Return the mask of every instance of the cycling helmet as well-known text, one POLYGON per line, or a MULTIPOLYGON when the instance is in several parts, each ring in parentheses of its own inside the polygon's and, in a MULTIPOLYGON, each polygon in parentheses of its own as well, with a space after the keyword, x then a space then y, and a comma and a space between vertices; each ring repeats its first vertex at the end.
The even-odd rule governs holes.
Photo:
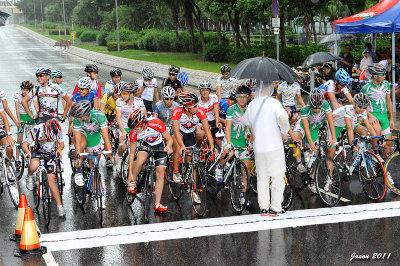
POLYGON ((86 100, 82 100, 72 105, 70 113, 71 116, 75 118, 82 118, 82 117, 90 115, 90 112, 92 108, 92 105, 90 101, 86 100))
POLYGON ((125 83, 121 85, 121 91, 129 93, 133 93, 133 94, 137 92, 138 90, 138 86, 136 82, 123 82, 125 83))
POLYGON ((194 107, 196 106, 199 100, 197 96, 193 93, 188 91, 184 92, 183 92, 178 95, 178 98, 181 104, 185 107, 190 107, 188 108, 194 107))
POLYGON ((340 68, 336 73, 336 80, 342 84, 349 85, 350 83, 350 76, 347 71, 342 68, 340 68))
POLYGON ((51 77, 50 78, 52 79, 58 76, 62 76, 63 75, 61 71, 57 70, 55 70, 51 72, 51 77))
POLYGON ((209 89, 210 91, 212 90, 212 86, 210 81, 206 80, 202 80, 204 81, 201 81, 198 87, 200 90, 203 89, 209 89))
POLYGON ((171 65, 168 70, 169 72, 169 73, 178 75, 180 71, 180 68, 176 66, 172 65, 171 65))
POLYGON ((180 74, 179 72, 178 79, 181 81, 182 85, 182 86, 186 86, 188 83, 189 79, 187 74, 185 73, 187 72, 181 72, 180 74))
POLYGON ((161 92, 161 96, 164 98, 174 98, 176 93, 174 89, 173 88, 169 86, 166 86, 162 88, 161 92))
POLYGON ((32 90, 34 86, 32 82, 28 81, 23 81, 20 86, 21 89, 26 89, 30 91, 32 90))
POLYGON ((314 89, 310 92, 309 99, 309 104, 312 108, 317 109, 323 108, 322 107, 325 101, 324 94, 324 93, 322 90, 314 89))
POLYGON ((362 93, 359 93, 354 96, 354 103, 355 101, 356 105, 361 106, 365 106, 369 105, 370 101, 368 96, 366 94, 362 93))
POLYGON ((233 89, 229 91, 229 99, 236 100, 236 89, 233 89))
POLYGON ((57 120, 55 119, 51 119, 47 121, 46 121, 44 125, 44 130, 46 138, 51 141, 55 141, 60 138, 62 132, 61 127, 57 120))
POLYGON ((49 68, 43 67, 41 67, 37 69, 35 73, 35 74, 39 74, 43 73, 49 75, 51 75, 51 70, 49 68))
POLYGON ((87 66, 86 64, 84 71, 88 73, 97 72, 98 72, 98 67, 96 65, 92 64, 88 64, 87 66))
POLYGON ((227 64, 226 64, 222 66, 221 67, 221 73, 226 73, 231 71, 231 67, 227 64))
POLYGON ((243 94, 250 95, 251 93, 251 88, 244 84, 240 85, 236 90, 236 95, 239 94, 243 94))
POLYGON ((87 77, 83 77, 78 80, 78 88, 86 89, 90 89, 92 84, 92 82, 91 78, 87 77))
POLYGON ((152 69, 150 67, 146 66, 144 68, 143 66, 142 73, 143 77, 148 80, 150 80, 154 78, 154 73, 152 69))
POLYGON ((385 74, 386 72, 386 68, 382 65, 378 63, 375 63, 371 65, 368 65, 367 70, 368 68, 368 71, 372 76, 375 75, 385 74))
POLYGON ((110 76, 112 77, 117 76, 122 76, 122 72, 121 70, 117 68, 113 68, 110 72, 110 76))
POLYGON ((124 81, 120 81, 119 83, 114 86, 114 93, 118 94, 119 96, 121 93, 121 88, 124 84, 125 83, 124 81))
POLYGON ((138 109, 133 110, 133 112, 129 115, 128 120, 128 124, 127 124, 130 129, 134 129, 140 127, 140 126, 144 126, 146 122, 146 118, 144 113, 138 108, 138 109))
POLYGON ((256 79, 248 79, 245 84, 250 88, 255 88, 257 84, 257 83, 256 79))

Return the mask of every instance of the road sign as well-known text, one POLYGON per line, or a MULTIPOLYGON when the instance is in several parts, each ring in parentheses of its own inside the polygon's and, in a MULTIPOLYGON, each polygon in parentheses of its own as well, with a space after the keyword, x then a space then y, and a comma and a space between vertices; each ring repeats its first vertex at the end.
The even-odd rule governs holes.
POLYGON ((274 17, 276 18, 272 18, 272 27, 275 28, 279 28, 280 26, 280 18, 278 17, 274 17))
POLYGON ((274 18, 275 16, 275 18, 279 16, 279 7, 278 0, 273 0, 272 3, 272 12, 274 18))
POLYGON ((75 40, 76 38, 76 31, 71 31, 71 32, 70 36, 72 40, 75 40))
POLYGON ((274 28, 274 35, 279 35, 279 30, 281 29, 277 28, 274 28))

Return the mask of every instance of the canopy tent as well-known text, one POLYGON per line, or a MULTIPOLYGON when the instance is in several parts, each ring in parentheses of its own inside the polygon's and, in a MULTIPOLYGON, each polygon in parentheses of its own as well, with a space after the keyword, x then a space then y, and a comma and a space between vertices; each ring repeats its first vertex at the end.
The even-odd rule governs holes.
MULTIPOLYGON (((395 80, 395 70, 394 72, 395 64, 395 33, 400 31, 400 1, 392 1, 397 3, 389 9, 380 14, 370 18, 363 20, 352 22, 347 23, 337 24, 335 28, 335 33, 344 34, 353 34, 357 33, 361 34, 380 33, 392 33, 392 80, 395 80)), ((394 113, 396 111, 395 104, 395 91, 394 86, 392 92, 392 97, 394 113)))

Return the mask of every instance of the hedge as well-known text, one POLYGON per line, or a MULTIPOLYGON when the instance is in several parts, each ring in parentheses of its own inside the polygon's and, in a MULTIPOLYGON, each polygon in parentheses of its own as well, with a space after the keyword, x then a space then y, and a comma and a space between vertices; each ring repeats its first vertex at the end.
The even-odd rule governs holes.
POLYGON ((107 41, 106 38, 108 37, 109 33, 105 31, 100 32, 97 36, 96 41, 99 46, 105 46, 107 45, 107 41))
POLYGON ((96 31, 91 31, 87 30, 83 32, 80 36, 81 37, 79 37, 82 42, 92 42, 96 41, 97 34, 100 32, 96 31))
POLYGON ((229 52, 229 45, 223 43, 215 42, 209 42, 211 43, 206 43, 205 47, 203 51, 203 58, 206 60, 214 62, 222 62, 227 61, 229 52))
MULTIPOLYGON (((49 29, 48 32, 49 30, 49 35, 59 35, 59 33, 62 35, 64 35, 64 29, 62 29, 61 28, 60 33, 58 29, 49 29)), ((67 27, 67 31, 66 32, 68 36, 70 33, 69 29, 67 27)))
MULTIPOLYGON (((131 50, 135 49, 134 46, 135 46, 133 42, 120 42, 120 49, 123 50, 131 50)), ((107 50, 111 52, 112 51, 117 51, 117 42, 107 42, 106 47, 107 45, 107 50)))

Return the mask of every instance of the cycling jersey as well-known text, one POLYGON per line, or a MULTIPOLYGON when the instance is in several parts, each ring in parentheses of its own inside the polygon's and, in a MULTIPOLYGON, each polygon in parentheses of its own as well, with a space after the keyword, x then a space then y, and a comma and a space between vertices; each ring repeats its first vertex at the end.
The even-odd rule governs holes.
POLYGON ((83 97, 84 96, 81 96, 79 92, 73 95, 72 98, 72 103, 76 103, 81 101, 86 100, 90 101, 92 105, 92 109, 94 105, 94 100, 97 99, 98 99, 97 92, 93 89, 92 89, 87 96, 83 97))
POLYGON ((333 119, 335 127, 346 127, 345 119, 344 118, 346 117, 351 119, 352 125, 354 129, 362 120, 367 119, 367 112, 363 110, 363 113, 359 114, 356 113, 353 105, 348 105, 339 108, 334 111, 333 112, 333 119))
POLYGON ((104 114, 99 111, 95 110, 91 110, 90 115, 90 120, 88 121, 84 121, 80 122, 76 119, 74 119, 73 124, 73 130, 76 131, 81 131, 81 132, 87 139, 87 147, 94 147, 98 145, 99 145, 101 138, 101 129, 103 128, 107 128, 106 118, 104 114))
POLYGON ((231 141, 234 146, 238 146, 245 147, 246 145, 245 133, 246 131, 246 126, 244 122, 244 117, 246 109, 246 108, 242 111, 237 103, 229 107, 226 116, 226 121, 230 120, 232 122, 231 125, 231 141))
POLYGON ((370 101, 370 104, 368 108, 368 111, 376 113, 380 113, 383 114, 387 113, 386 99, 386 95, 390 94, 390 87, 389 83, 385 79, 385 81, 378 86, 377 86, 371 81, 362 87, 361 92, 365 94, 369 97, 370 101))
MULTIPOLYGON (((101 85, 99 81, 97 80, 92 80, 91 90, 92 89, 93 89, 97 91, 97 95, 100 100, 102 96, 101 89, 101 85)), ((77 93, 78 93, 79 90, 78 83, 77 83, 72 94, 73 95, 77 93)))
POLYGON ((184 132, 185 133, 191 133, 195 132, 196 126, 198 124, 207 119, 206 111, 201 107, 198 107, 198 109, 197 113, 193 115, 189 118, 185 113, 183 107, 178 107, 173 109, 172 114, 172 121, 178 121, 180 125, 180 131, 184 132))
POLYGON ((162 85, 164 86, 162 87, 168 86, 172 87, 177 93, 178 89, 182 89, 183 85, 182 87, 182 82, 180 80, 176 79, 173 82, 169 77, 164 80, 162 85))
POLYGON ((172 113, 173 109, 179 106, 179 104, 175 102, 173 102, 172 106, 167 108, 162 100, 156 104, 154 109, 154 113, 158 115, 158 118, 166 125, 164 126, 171 127, 172 125, 172 113))
POLYGON ((223 100, 219 101, 219 114, 220 118, 221 118, 225 119, 226 115, 226 113, 229 107, 230 107, 230 103, 233 101, 229 99, 221 99, 223 100))
POLYGON ((6 99, 4 90, 2 89, 0 89, 0 102, 1 102, 6 99))
MULTIPOLYGON (((14 100, 16 103, 17 101, 19 105, 19 109, 20 115, 27 114, 23 106, 22 105, 22 100, 24 97, 22 94, 22 92, 16 92, 14 95, 14 100)), ((32 100, 31 98, 28 103, 29 108, 31 108, 32 100)))
POLYGON ((325 91, 325 99, 328 100, 329 100, 328 94, 326 93, 331 92, 332 92, 336 95, 342 92, 344 93, 344 94, 349 92, 349 90, 346 86, 341 89, 340 89, 335 86, 335 82, 332 80, 328 80, 317 88, 318 90, 322 90, 325 91))
POLYGON ((31 99, 35 96, 37 96, 37 98, 39 105, 39 110, 42 114, 49 115, 55 117, 57 116, 58 106, 58 100, 59 96, 64 97, 66 94, 59 85, 53 83, 45 87, 40 86, 36 86, 30 91, 28 95, 31 99))
POLYGON ((149 101, 153 101, 154 95, 154 88, 158 87, 157 81, 156 78, 151 79, 153 80, 148 81, 144 81, 143 77, 136 80, 137 83, 140 90, 144 85, 145 87, 145 88, 141 96, 142 99, 149 101))
POLYGON ((129 115, 133 112, 133 110, 140 108, 143 112, 144 111, 146 110, 142 99, 135 97, 133 102, 132 105, 129 106, 122 98, 119 98, 116 102, 116 109, 122 110, 121 111, 121 118, 124 128, 128 128, 127 124, 128 122, 129 115))
POLYGON ((34 150, 40 153, 49 153, 53 154, 56 152, 57 148, 57 143, 63 143, 63 141, 62 134, 59 134, 59 138, 57 141, 53 141, 48 139, 45 134, 45 125, 43 122, 42 124, 38 124, 32 127, 28 133, 26 135, 26 139, 25 141, 32 145, 34 144, 35 146, 34 150))
MULTIPOLYGON (((307 118, 309 122, 309 126, 310 130, 315 130, 320 128, 324 122, 327 114, 332 112, 332 110, 328 102, 326 100, 318 113, 316 113, 312 110, 311 106, 307 104, 307 105, 302 108, 301 109, 301 119, 306 118, 307 118)), ((303 129, 304 128, 302 123, 300 120, 300 125, 303 129)))
POLYGON ((277 91, 280 95, 281 94, 283 106, 295 106, 295 96, 301 94, 300 86, 298 83, 294 83, 290 85, 285 81, 278 86, 277 91))
POLYGON ((109 92, 104 94, 102 98, 101 103, 105 105, 104 110, 105 115, 115 115, 116 113, 116 101, 114 98, 114 92, 112 91, 109 92))
POLYGON ((108 93, 111 92, 115 91, 114 90, 114 88, 116 84, 111 80, 110 80, 106 82, 104 88, 104 92, 103 96, 108 93))
POLYGON ((226 79, 222 77, 217 78, 217 82, 216 86, 221 86, 221 94, 222 98, 229 98, 229 92, 232 88, 232 87, 237 85, 237 83, 236 79, 231 77, 226 79))
POLYGON ((215 120, 214 111, 214 106, 219 104, 218 98, 216 95, 210 94, 207 102, 204 102, 202 96, 197 104, 201 107, 206 111, 207 117, 209 121, 213 121, 215 120))
POLYGON ((152 146, 158 145, 159 144, 163 142, 163 139, 162 134, 166 133, 166 128, 162 121, 161 120, 157 118, 152 118, 154 119, 149 119, 147 123, 146 129, 138 135, 137 134, 134 130, 131 130, 129 136, 130 142, 134 143, 137 142, 137 139, 142 140, 148 144, 152 146))

